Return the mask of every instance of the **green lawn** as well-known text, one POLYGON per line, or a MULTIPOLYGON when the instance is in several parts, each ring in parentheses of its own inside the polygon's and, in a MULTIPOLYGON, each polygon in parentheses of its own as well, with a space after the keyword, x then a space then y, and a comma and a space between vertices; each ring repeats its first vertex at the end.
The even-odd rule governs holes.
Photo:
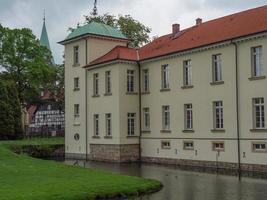
POLYGON ((79 200, 95 199, 97 197, 112 196, 120 194, 127 195, 132 195, 151 190, 155 190, 161 187, 161 183, 157 181, 144 179, 136 177, 124 176, 113 173, 64 165, 64 164, 52 161, 48 161, 32 158, 26 155, 18 155, 12 152, 9 147, 14 144, 19 145, 25 145, 29 144, 33 145, 48 144, 62 144, 64 143, 63 139, 57 138, 52 139, 42 139, 15 141, 0 142, 0 199, 3 200, 79 200))

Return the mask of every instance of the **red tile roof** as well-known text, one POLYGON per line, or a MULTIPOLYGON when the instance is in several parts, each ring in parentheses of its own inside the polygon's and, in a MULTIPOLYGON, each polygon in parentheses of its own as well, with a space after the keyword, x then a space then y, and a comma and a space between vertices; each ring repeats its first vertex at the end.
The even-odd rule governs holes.
POLYGON ((116 47, 105 55, 91 62, 88 67, 118 59, 131 60, 144 60, 187 50, 208 45, 225 41, 266 31, 267 31, 267 6, 264 6, 252 9, 241 12, 216 19, 202 23, 181 31, 174 36, 172 34, 168 34, 160 37, 149 43, 138 50, 138 57, 135 49, 124 47, 116 47))

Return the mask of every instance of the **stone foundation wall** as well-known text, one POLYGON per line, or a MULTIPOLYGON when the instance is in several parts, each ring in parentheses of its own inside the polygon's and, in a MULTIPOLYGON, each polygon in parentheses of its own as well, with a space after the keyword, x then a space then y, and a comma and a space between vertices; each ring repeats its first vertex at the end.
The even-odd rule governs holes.
POLYGON ((89 153, 88 158, 89 160, 102 161, 122 162, 131 162, 138 161, 139 159, 139 145, 137 144, 122 144, 118 145, 114 144, 90 144, 90 155, 89 153))
MULTIPOLYGON (((149 157, 141 157, 141 162, 154 163, 168 165, 174 165, 179 168, 185 170, 196 171, 212 173, 217 173, 222 174, 233 175, 238 176, 238 163, 221 162, 209 161, 188 160, 178 159, 167 158, 149 157)), ((267 165, 245 164, 241 164, 241 175, 244 176, 252 177, 263 178, 267 179, 267 165)))
POLYGON ((73 159, 77 160, 75 159, 80 160, 85 160, 86 159, 86 155, 85 154, 71 153, 65 153, 65 159, 73 159))

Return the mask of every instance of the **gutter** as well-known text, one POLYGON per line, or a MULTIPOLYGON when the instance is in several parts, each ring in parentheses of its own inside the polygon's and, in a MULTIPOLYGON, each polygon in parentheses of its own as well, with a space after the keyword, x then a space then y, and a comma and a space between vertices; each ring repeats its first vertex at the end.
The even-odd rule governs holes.
POLYGON ((241 166, 240 149, 240 129, 239 112, 239 85, 238 76, 239 78, 238 69, 238 46, 237 42, 232 40, 231 43, 232 44, 234 45, 235 49, 235 61, 236 79, 236 111, 236 115, 237 133, 237 137, 238 155, 238 177, 240 181, 241 179, 241 166))
POLYGON ((139 92, 138 90, 139 98, 139 132, 140 130, 139 139, 139 161, 141 161, 141 144, 142 128, 142 124, 141 126, 142 122, 141 115, 142 110, 141 105, 142 101, 141 100, 141 65, 139 61, 139 54, 138 50, 136 51, 137 57, 137 62, 139 74, 139 90, 138 88, 139 92))
MULTIPOLYGON (((85 69, 85 113, 86 111, 85 116, 85 132, 86 136, 85 134, 86 140, 86 155, 85 159, 87 162, 88 150, 88 129, 87 125, 88 127, 87 122, 88 124, 87 117, 88 117, 87 114, 88 116, 87 109, 87 98, 88 100, 87 95, 87 69, 85 69)), ((87 40, 85 37, 85 55, 86 53, 85 58, 86 66, 88 62, 87 55, 87 51, 88 43, 87 45, 87 40)))

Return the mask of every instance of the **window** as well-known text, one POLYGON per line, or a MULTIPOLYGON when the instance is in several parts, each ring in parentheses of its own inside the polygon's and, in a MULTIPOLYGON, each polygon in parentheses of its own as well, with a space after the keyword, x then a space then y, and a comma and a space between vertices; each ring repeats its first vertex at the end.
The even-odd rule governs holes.
POLYGON ((145 108, 143 109, 144 121, 144 130, 150 130, 150 117, 149 108, 145 108))
POLYGON ((105 72, 105 76, 106 86, 105 84, 106 88, 106 94, 111 94, 111 71, 107 71, 105 72))
POLYGON ((95 136, 99 136, 99 114, 94 114, 94 134, 95 136))
POLYGON ((224 142, 213 142, 212 145, 212 150, 215 151, 224 151, 224 142))
POLYGON ((252 143, 252 151, 255 152, 266 152, 266 143, 252 143))
POLYGON ((265 128, 265 122, 264 105, 264 98, 254 98, 253 101, 253 127, 256 129, 260 129, 265 128))
POLYGON ((74 46, 74 65, 77 64, 79 64, 79 46, 74 46))
POLYGON ((74 90, 79 90, 79 79, 80 78, 76 77, 74 79, 74 90))
POLYGON ((193 141, 184 141, 183 146, 184 150, 194 150, 194 145, 193 141))
POLYGON ((191 86, 192 84, 192 71, 191 60, 187 60, 185 61, 184 62, 184 86, 191 86))
POLYGON ((93 76, 93 85, 94 89, 93 87, 94 92, 93 90, 94 94, 95 95, 97 95, 95 96, 99 95, 99 78, 98 73, 95 73, 93 76))
POLYGON ((150 70, 146 69, 144 70, 143 71, 143 81, 144 79, 143 90, 145 92, 149 92, 149 71, 150 70))
POLYGON ((170 149, 171 148, 170 141, 161 141, 161 148, 164 149, 170 149))
POLYGON ((162 109, 162 124, 163 130, 170 130, 170 107, 168 106, 163 106, 162 109))
POLYGON ((134 70, 127 70, 127 92, 134 92, 134 86, 135 72, 134 70))
POLYGON ((222 129, 224 128, 223 117, 223 102, 221 101, 217 101, 213 103, 214 123, 214 129, 222 129))
POLYGON ((165 64, 167 65, 162 65, 162 89, 169 89, 169 65, 165 64))
POLYGON ((192 104, 185 104, 184 107, 184 114, 185 126, 185 130, 192 130, 193 128, 193 117, 192 104))
POLYGON ((213 55, 213 82, 217 82, 222 81, 222 65, 221 54, 216 54, 218 55, 213 55))
POLYGON ((263 75, 263 71, 262 56, 262 47, 260 46, 256 47, 251 48, 251 56, 252 60, 251 58, 252 68, 252 76, 254 77, 261 76, 263 75))
POLYGON ((128 113, 127 115, 128 119, 127 117, 128 125, 128 135, 131 136, 135 135, 135 115, 137 114, 133 113, 128 113))
POLYGON ((111 114, 109 113, 107 114, 106 115, 106 134, 107 136, 111 136, 112 135, 111 124, 111 114))
POLYGON ((75 117, 79 117, 79 104, 75 104, 74 107, 74 115, 75 117))

